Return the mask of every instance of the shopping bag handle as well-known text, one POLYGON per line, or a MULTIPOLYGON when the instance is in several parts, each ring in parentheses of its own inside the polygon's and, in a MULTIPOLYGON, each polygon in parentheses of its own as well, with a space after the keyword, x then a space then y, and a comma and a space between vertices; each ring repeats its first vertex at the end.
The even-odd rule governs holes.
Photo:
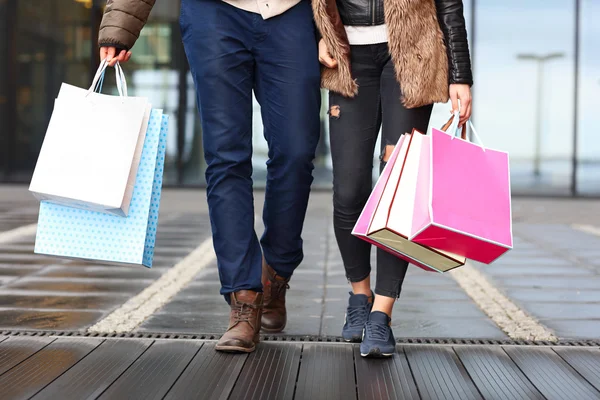
POLYGON ((462 135, 461 135, 463 138, 466 137, 467 126, 468 126, 470 131, 473 135, 478 143, 474 143, 478 145, 485 151, 485 147, 481 138, 477 133, 471 120, 468 120, 466 125, 459 129, 462 131, 462 135))
MULTIPOLYGON (((450 134, 454 135, 456 134, 451 131, 449 133, 449 129, 452 125, 456 118, 454 113, 447 122, 442 126, 440 130, 446 132, 450 134)), ((467 139, 466 136, 466 132, 462 132, 461 138, 465 140, 467 139)))
POLYGON ((441 130, 447 133, 453 137, 451 138, 459 137, 459 133, 462 140, 468 140, 467 135, 467 124, 469 129, 473 134, 477 141, 476 145, 479 145, 485 152, 485 147, 480 137, 477 133, 475 129, 471 120, 469 119, 463 127, 459 128, 458 125, 460 118, 460 114, 456 111, 451 118, 442 126, 441 130))
MULTIPOLYGON (((101 92, 102 86, 104 80, 104 76, 109 64, 106 58, 100 64, 93 79, 92 83, 86 95, 86 96, 93 92, 101 92)), ((117 62, 115 65, 116 81, 117 89, 120 97, 127 97, 128 95, 127 85, 124 73, 120 64, 117 62)))
POLYGON ((121 86, 120 87, 124 97, 128 97, 128 90, 125 75, 123 70, 119 62, 117 62, 115 66, 115 70, 117 75, 117 87, 121 86))

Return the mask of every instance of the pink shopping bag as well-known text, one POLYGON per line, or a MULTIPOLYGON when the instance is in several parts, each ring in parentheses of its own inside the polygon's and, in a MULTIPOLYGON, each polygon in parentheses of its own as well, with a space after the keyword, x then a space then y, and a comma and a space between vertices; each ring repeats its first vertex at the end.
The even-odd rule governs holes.
MULTIPOLYGON (((513 247, 509 163, 508 153, 485 148, 452 134, 457 132, 458 117, 456 117, 448 133, 434 128, 430 136, 430 144, 421 149, 421 168, 418 178, 416 204, 410 238, 414 242, 452 252, 483 263, 491 263, 507 251, 513 247)), ((472 133, 476 134, 471 124, 472 133)))
POLYGON ((403 135, 396 146, 353 230, 354 235, 382 249, 423 269, 430 271, 444 272, 465 264, 466 258, 411 242, 407 239, 412 225, 412 212, 416 190, 420 151, 426 137, 414 130, 412 135, 403 135))

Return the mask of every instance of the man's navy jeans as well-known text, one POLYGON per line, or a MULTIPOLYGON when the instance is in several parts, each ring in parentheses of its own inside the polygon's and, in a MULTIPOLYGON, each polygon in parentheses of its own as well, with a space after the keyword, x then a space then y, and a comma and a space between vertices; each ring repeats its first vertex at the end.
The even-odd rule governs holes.
POLYGON ((207 195, 214 243, 222 287, 221 292, 227 299, 230 293, 245 290, 262 291, 261 276, 263 251, 266 260, 281 277, 290 277, 303 258, 301 234, 312 180, 313 161, 320 134, 320 72, 314 26, 310 2, 305 0, 281 15, 265 20, 260 15, 241 10, 219 0, 182 0, 180 21, 184 46, 196 86, 203 131, 203 140, 206 163, 207 195), (254 202, 252 188, 252 90, 261 106, 264 134, 269 146, 268 174, 263 215, 265 231, 259 243, 254 227, 254 202))

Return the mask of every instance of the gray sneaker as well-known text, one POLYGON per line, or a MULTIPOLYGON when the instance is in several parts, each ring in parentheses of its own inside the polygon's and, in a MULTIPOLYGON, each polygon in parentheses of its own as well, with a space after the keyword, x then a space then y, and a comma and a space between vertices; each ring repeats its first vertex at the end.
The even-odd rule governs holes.
POLYGON ((370 315, 368 320, 365 326, 363 338, 360 347, 361 357, 372 357, 376 358, 383 357, 390 357, 396 352, 396 343, 390 324, 390 317, 385 313, 378 311, 374 311, 370 315))
POLYGON ((350 292, 350 296, 345 318, 345 322, 343 327, 342 334, 343 339, 347 342, 360 342, 362 339, 363 330, 372 308, 372 304, 367 296, 363 294, 354 294, 350 292))

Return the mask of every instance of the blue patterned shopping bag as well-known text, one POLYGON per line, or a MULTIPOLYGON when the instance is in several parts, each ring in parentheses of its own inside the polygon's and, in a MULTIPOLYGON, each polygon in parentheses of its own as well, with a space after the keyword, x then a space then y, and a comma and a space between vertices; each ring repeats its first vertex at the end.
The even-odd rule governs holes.
POLYGON ((35 247, 35 253, 65 257, 140 265, 152 267, 164 168, 164 162, 168 129, 168 116, 162 114, 162 110, 152 110, 128 216, 123 217, 58 205, 41 201, 35 247))

